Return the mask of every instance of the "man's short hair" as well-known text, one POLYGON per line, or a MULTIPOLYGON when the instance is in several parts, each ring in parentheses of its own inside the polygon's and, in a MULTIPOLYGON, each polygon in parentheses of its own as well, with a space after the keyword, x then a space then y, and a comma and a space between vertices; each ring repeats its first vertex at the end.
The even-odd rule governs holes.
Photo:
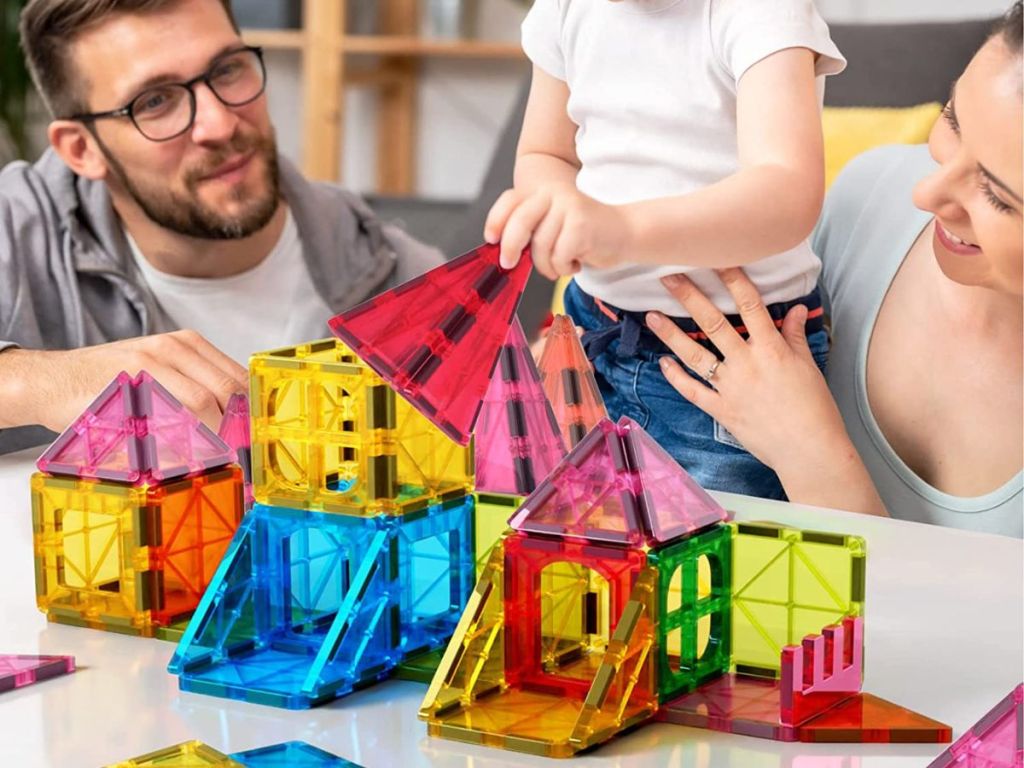
MULTIPOLYGON (((143 14, 160 10, 182 0, 30 0, 21 13, 20 22, 20 39, 30 73, 39 93, 52 116, 56 118, 64 118, 88 111, 84 83, 75 72, 71 58, 71 44, 77 35, 114 15, 129 13, 143 14)), ((238 31, 231 9, 231 0, 220 0, 231 24, 238 31)))

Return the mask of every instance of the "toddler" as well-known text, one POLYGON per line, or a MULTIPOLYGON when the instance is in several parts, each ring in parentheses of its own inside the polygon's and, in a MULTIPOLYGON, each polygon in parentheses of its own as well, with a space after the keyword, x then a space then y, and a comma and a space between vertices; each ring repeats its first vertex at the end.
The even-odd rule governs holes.
POLYGON ((565 294, 566 312, 585 330, 583 341, 612 419, 627 415, 639 423, 705 487, 771 498, 784 498, 778 478, 708 416, 682 398, 662 375, 658 360, 670 352, 645 324, 648 317, 667 318, 704 345, 708 358, 687 371, 713 387, 716 368, 727 363, 661 283, 662 278, 684 272, 738 328, 741 324, 734 301, 712 270, 742 265, 778 323, 795 304, 806 304, 808 341, 820 368, 825 364, 828 348, 816 286, 820 263, 807 242, 823 200, 823 154, 820 115, 825 75, 841 72, 846 64, 810 0, 536 0, 522 27, 522 45, 533 64, 533 80, 517 153, 514 186, 495 201, 485 227, 485 239, 502 244, 502 264, 511 267, 529 242, 537 269, 546 276, 575 275, 565 294))

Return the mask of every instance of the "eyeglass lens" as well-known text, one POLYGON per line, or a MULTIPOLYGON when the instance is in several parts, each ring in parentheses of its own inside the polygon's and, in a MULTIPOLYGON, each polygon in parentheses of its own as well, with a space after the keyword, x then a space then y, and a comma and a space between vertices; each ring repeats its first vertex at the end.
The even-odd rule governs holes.
MULTIPOLYGON (((194 108, 193 95, 188 87, 178 84, 168 84, 147 89, 132 102, 131 115, 138 129, 148 138, 155 140, 171 138, 187 130, 194 119, 194 108)), ((216 60, 207 74, 206 80, 219 100, 229 106, 241 106, 257 98, 264 88, 264 72, 259 56, 255 51, 245 50, 229 54, 216 60)))

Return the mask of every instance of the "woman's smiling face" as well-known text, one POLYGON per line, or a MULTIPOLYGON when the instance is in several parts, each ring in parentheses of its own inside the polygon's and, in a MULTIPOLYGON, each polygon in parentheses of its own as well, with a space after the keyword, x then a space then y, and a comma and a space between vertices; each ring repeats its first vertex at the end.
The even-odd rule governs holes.
POLYGON ((1024 271, 1022 236, 1022 85, 1021 54, 1010 49, 1001 35, 994 36, 979 50, 955 85, 942 117, 933 128, 929 142, 930 153, 940 167, 917 185, 914 191, 915 206, 935 214, 934 252, 940 268, 950 279, 963 284, 990 288, 1001 292, 1022 295, 1024 271))

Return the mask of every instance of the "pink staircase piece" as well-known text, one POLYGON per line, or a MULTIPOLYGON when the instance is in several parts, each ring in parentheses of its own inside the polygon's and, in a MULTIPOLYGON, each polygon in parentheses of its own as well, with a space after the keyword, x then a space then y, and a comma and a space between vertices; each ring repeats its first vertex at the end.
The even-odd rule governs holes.
POLYGON ((841 626, 826 626, 820 635, 807 635, 800 646, 787 646, 782 649, 781 664, 781 721, 787 725, 798 725, 860 691, 863 677, 863 617, 846 617, 841 626))
POLYGON ((841 626, 826 626, 821 634, 807 636, 801 646, 786 646, 781 651, 781 679, 757 677, 734 673, 722 675, 675 699, 665 702, 656 716, 666 722, 781 741, 849 743, 947 743, 951 736, 949 726, 860 690, 863 666, 863 617, 846 617, 841 626))
POLYGON ((944 752, 930 764, 927 768, 1021 768, 1024 764, 1024 684, 1022 682, 944 752))
POLYGON ((0 654, 0 693, 22 687, 54 677, 74 672, 75 668, 75 661, 73 656, 50 656, 0 654))
POLYGON ((634 490, 638 501, 641 521, 649 544, 659 544, 691 533, 712 524, 726 521, 729 517, 725 510, 647 433, 636 422, 623 417, 618 423, 618 430, 622 438, 634 490))
POLYGON ((527 251, 512 271, 499 267, 499 245, 484 245, 332 319, 329 323, 333 333, 449 437, 463 445, 468 444, 500 349, 507 335, 533 264, 527 251))
POLYGON ((484 492, 524 496, 533 492, 539 483, 553 470, 566 454, 565 446, 550 406, 541 387, 539 375, 522 328, 517 318, 512 324, 505 342, 501 348, 481 410, 475 433, 476 489, 484 492))
POLYGON ((727 520, 729 515, 637 424, 624 416, 617 425, 603 419, 569 454, 526 500, 510 521, 512 527, 523 531, 637 546, 658 546, 669 540, 727 520))
POLYGON ((124 372, 120 373, 74 423, 57 438, 38 460, 37 465, 42 472, 124 482, 137 485, 158 483, 231 463, 234 458, 232 450, 144 370, 134 378, 124 372))

